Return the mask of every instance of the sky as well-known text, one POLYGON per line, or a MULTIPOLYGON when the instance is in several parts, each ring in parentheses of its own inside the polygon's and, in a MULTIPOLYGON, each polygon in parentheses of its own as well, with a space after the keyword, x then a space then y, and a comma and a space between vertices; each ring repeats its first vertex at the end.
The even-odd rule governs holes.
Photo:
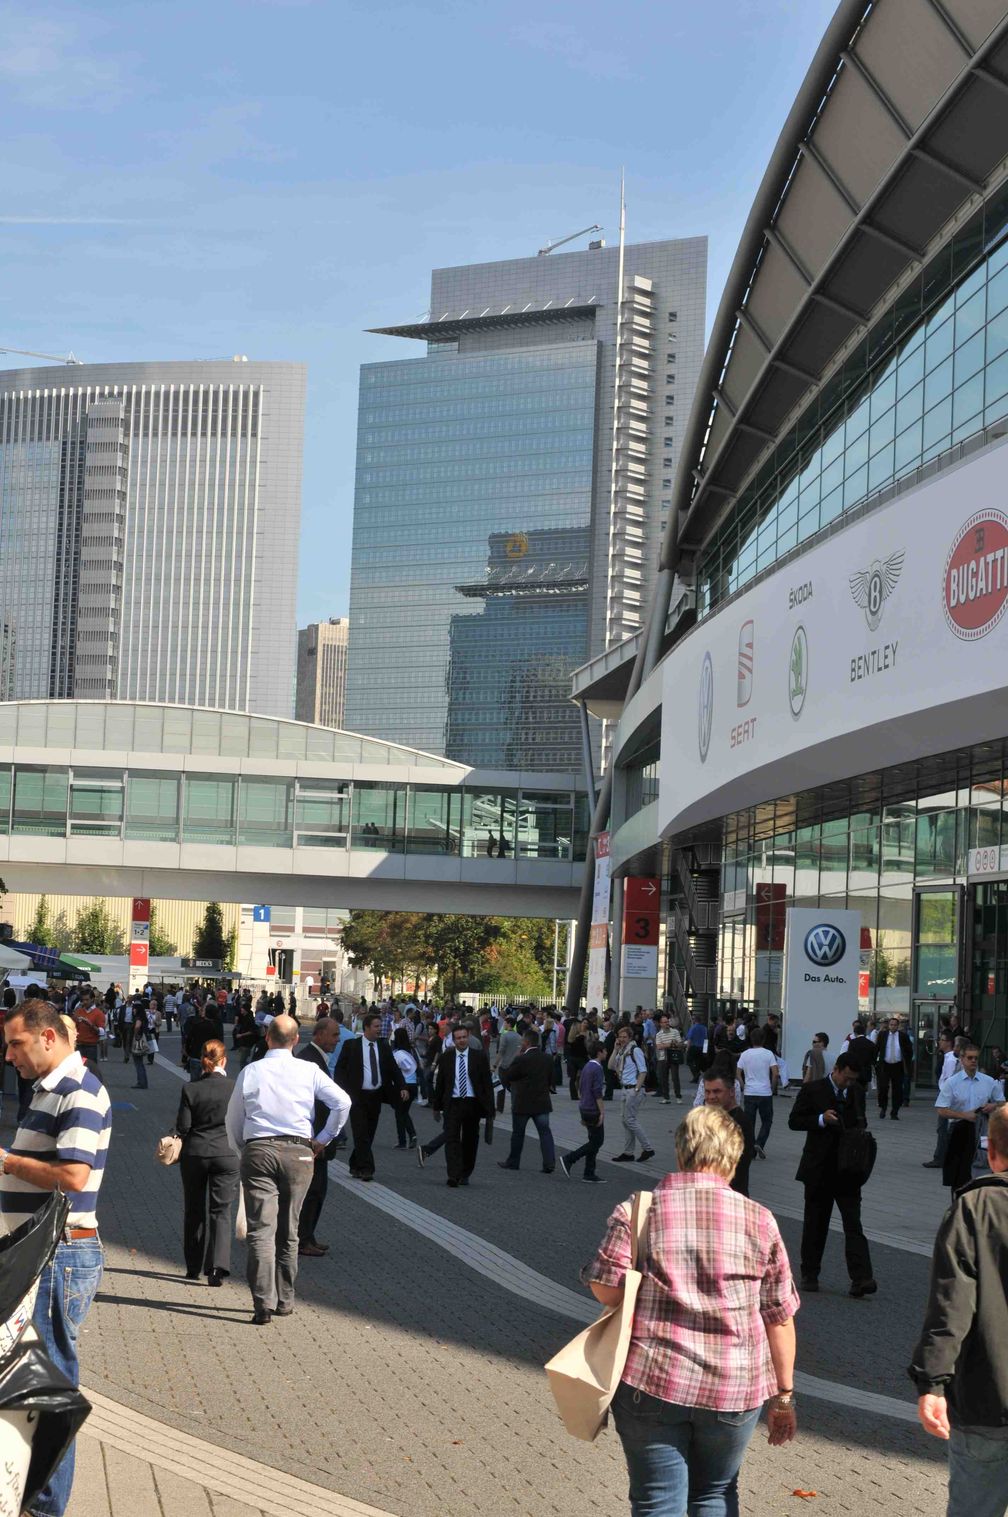
POLYGON ((303 361, 309 366, 298 624, 347 613, 359 364, 415 351, 401 340, 367 335, 364 328, 420 319, 427 311, 431 267, 532 255, 545 243, 596 221, 616 241, 620 168, 626 166, 628 242, 708 234, 710 320, 768 156, 833 9, 832 0, 552 0, 369 0, 147 0, 94 5, 0 0, 0 133, 5 146, 0 226, 0 344, 102 362, 231 357, 303 361))

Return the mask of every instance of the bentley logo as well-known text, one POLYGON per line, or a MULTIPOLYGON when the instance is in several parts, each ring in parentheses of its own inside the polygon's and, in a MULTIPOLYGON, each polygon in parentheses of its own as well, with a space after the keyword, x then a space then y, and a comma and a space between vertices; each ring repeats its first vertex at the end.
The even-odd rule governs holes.
POLYGON ((705 654, 702 666, 698 694, 698 745, 701 762, 705 762, 709 750, 712 727, 714 700, 714 685, 712 660, 709 651, 705 654))
POLYGON ((868 569, 851 576, 849 582, 852 597, 856 605, 864 610, 868 627, 872 631, 876 630, 880 622, 885 603, 897 584, 904 562, 905 550, 898 550, 889 556, 884 562, 874 561, 868 569))
POLYGON ((846 950, 846 941, 843 933, 832 924, 822 923, 810 929, 804 940, 804 950, 807 958, 819 967, 828 968, 839 962, 843 957, 846 950))

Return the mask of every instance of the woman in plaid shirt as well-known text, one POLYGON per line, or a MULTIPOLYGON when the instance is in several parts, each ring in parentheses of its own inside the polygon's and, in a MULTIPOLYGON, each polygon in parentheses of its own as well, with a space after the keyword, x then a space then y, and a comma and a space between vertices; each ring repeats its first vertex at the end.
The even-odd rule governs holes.
MULTIPOLYGON (((717 1107, 691 1109, 674 1136, 679 1172, 667 1175, 654 1190, 639 1266, 643 1274, 625 1369, 612 1406, 628 1465, 632 1517, 683 1517, 688 1507, 711 1517, 738 1517, 737 1474, 764 1402, 768 1401, 769 1443, 782 1445, 796 1434, 793 1386, 795 1335, 793 1319, 799 1305, 786 1251, 774 1218, 766 1208, 732 1191, 729 1183, 742 1152, 743 1136, 731 1118, 717 1107)), ((629 1202, 613 1211, 601 1248, 581 1276, 604 1306, 618 1305, 630 1259, 629 1202)))

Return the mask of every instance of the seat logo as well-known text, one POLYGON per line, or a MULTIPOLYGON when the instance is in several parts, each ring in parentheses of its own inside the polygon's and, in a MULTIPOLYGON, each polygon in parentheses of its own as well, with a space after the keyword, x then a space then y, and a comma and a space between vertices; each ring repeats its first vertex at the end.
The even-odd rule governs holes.
POLYGON ((702 666, 698 694, 698 743, 700 760, 705 763, 710 745, 714 704, 714 681, 712 659, 709 651, 705 654, 702 666))
POLYGON ((846 940, 844 934, 832 924, 822 923, 809 930, 804 939, 804 950, 807 958, 814 964, 822 968, 832 967, 842 959, 846 950, 846 940))
POLYGON ((879 625, 885 604, 897 584, 904 564, 905 550, 901 549, 893 553, 883 562, 876 560, 866 569, 849 577, 850 592, 856 605, 864 611, 869 630, 874 632, 879 625))
POLYGON ((748 704, 752 696, 754 663, 754 623, 751 619, 743 623, 739 632, 738 655, 737 705, 740 709, 748 704))

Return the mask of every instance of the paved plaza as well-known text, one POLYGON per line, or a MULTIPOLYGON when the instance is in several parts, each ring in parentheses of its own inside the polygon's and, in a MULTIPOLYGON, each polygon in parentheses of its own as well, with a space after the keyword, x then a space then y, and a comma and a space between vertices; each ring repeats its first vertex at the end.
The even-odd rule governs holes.
MULTIPOLYGON (((469 1188, 447 1189, 441 1153, 420 1169, 414 1153, 397 1151, 391 1113, 381 1119, 375 1184, 360 1185, 337 1162, 319 1234, 332 1248, 327 1258, 302 1261, 296 1314, 263 1330, 251 1326, 242 1247, 235 1245, 232 1279, 217 1291, 183 1280, 180 1175, 153 1162, 155 1140, 172 1127, 181 1085, 176 1036, 165 1038, 146 1093, 132 1091, 133 1071, 116 1052, 104 1068, 113 1102, 113 1138, 99 1212, 108 1268, 81 1342, 82 1381, 96 1407, 78 1443, 78 1477, 70 1517, 435 1517, 562 1517, 587 1510, 614 1517, 627 1511, 625 1470, 617 1438, 610 1431, 589 1447, 563 1434, 541 1365, 596 1309, 577 1279, 613 1207, 641 1181, 652 1185, 672 1162, 672 1129, 685 1108, 648 1099, 642 1119, 658 1153, 647 1166, 600 1165, 603 1187, 541 1174, 537 1141, 527 1140, 521 1173, 501 1172, 509 1119, 480 1156, 469 1188)), ((758 1430, 740 1476, 742 1510, 753 1517, 773 1517, 805 1506, 794 1490, 816 1490, 821 1507, 858 1514, 895 1502, 904 1513, 935 1517, 944 1511, 945 1452, 917 1428, 913 1388, 905 1372, 924 1306, 931 1239, 946 1202, 938 1173, 920 1168, 935 1140, 930 1100, 923 1096, 895 1122, 875 1123, 881 1154, 863 1208, 880 1293, 861 1302, 847 1297, 841 1236, 831 1235, 819 1295, 806 1298, 798 1318, 799 1438, 785 1449, 771 1450, 758 1430)), ((793 1180, 801 1139, 787 1130, 788 1099, 780 1098, 766 1161, 752 1166, 752 1195, 774 1209, 795 1265, 802 1189, 793 1180)), ((579 1131, 573 1103, 560 1091, 553 1123, 562 1150, 579 1131)), ((437 1130, 428 1110, 414 1111, 421 1138, 437 1130)), ((619 1152, 619 1123, 611 1117, 606 1154, 619 1152)), ((9 1129, 13 1112, 9 1096, 2 1124, 9 1129)))

